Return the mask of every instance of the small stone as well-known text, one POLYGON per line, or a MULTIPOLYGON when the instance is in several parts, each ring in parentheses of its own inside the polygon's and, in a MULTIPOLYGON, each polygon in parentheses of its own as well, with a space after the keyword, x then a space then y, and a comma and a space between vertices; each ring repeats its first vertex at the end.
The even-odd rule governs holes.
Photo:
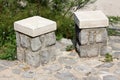
POLYGON ((55 61, 56 57, 57 52, 58 53, 56 48, 54 46, 50 46, 48 49, 48 50, 50 61, 55 61))
POLYGON ((45 35, 45 42, 46 46, 50 46, 55 44, 56 43, 56 39, 55 32, 51 32, 45 35))
POLYGON ((120 69, 117 69, 113 72, 116 74, 120 75, 120 69))
POLYGON ((99 28, 97 32, 96 30, 96 42, 107 42, 108 35, 107 34, 106 28, 100 28, 100 30, 99 28))
POLYGON ((79 65, 78 65, 73 68, 78 72, 85 74, 87 74, 91 72, 92 70, 93 69, 88 66, 83 64, 79 65))
POLYGON ((120 48, 120 43, 113 42, 111 46, 113 50, 118 50, 119 52, 120 48))
POLYGON ((56 44, 54 46, 58 49, 62 51, 66 51, 66 45, 62 44, 60 41, 56 41, 56 44))
POLYGON ((118 78, 113 75, 105 75, 107 76, 103 76, 103 80, 120 80, 118 78))
POLYGON ((63 68, 59 65, 55 64, 54 64, 52 65, 51 65, 46 68, 43 69, 48 70, 50 70, 48 71, 54 72, 58 71, 63 68))
POLYGON ((20 61, 25 61, 25 52, 24 48, 20 47, 17 47, 17 59, 20 61))
POLYGON ((120 59, 120 52, 115 52, 111 55, 113 55, 113 59, 114 58, 120 59))
POLYGON ((31 41, 31 47, 32 51, 36 51, 40 49, 42 45, 41 44, 39 37, 34 37, 36 38, 33 38, 29 41, 31 41))
POLYGON ((20 74, 21 72, 21 70, 19 69, 12 69, 12 72, 15 74, 20 74))
POLYGON ((59 41, 63 44, 67 46, 72 45, 73 45, 72 41, 69 39, 63 38, 59 41))
POLYGON ((72 67, 70 66, 65 66, 66 69, 72 69, 72 67))
POLYGON ((75 51, 73 52, 72 52, 68 55, 75 57, 77 55, 78 57, 78 53, 75 51))
POLYGON ((26 62, 30 65, 34 67, 38 67, 40 64, 40 52, 32 52, 28 50, 25 51, 26 55, 26 62))
POLYGON ((20 34, 21 46, 25 48, 29 48, 30 45, 29 41, 29 37, 27 35, 21 34, 20 34))
POLYGON ((120 67, 120 62, 119 63, 118 61, 117 66, 120 67))
POLYGON ((81 46, 79 47, 80 51, 79 49, 80 52, 80 56, 83 57, 94 57, 98 56, 99 52, 99 45, 97 44, 93 44, 91 45, 87 45, 81 46))
POLYGON ((112 53, 112 47, 107 46, 107 43, 103 43, 105 44, 101 46, 101 50, 100 55, 103 56, 104 56, 108 53, 112 53))
POLYGON ((50 55, 48 51, 49 50, 44 49, 46 50, 42 50, 40 53, 40 61, 42 65, 47 64, 48 63, 50 59, 50 55))
POLYGON ((27 78, 33 78, 35 76, 35 72, 29 71, 25 72, 24 72, 22 76, 22 77, 27 78))
POLYGON ((89 34, 89 33, 87 29, 83 30, 82 29, 79 33, 79 37, 78 35, 79 39, 78 37, 80 43, 83 45, 88 43, 89 41, 88 42, 89 34))
POLYGON ((77 36, 79 41, 81 45, 85 45, 92 44, 98 42, 96 43, 103 42, 107 42, 108 35, 107 34, 106 28, 101 28, 97 29, 98 28, 94 29, 81 29, 79 33, 80 34, 76 34, 80 36, 77 36))
POLYGON ((4 66, 2 66, 0 64, 0 71, 2 71, 8 68, 4 66))
POLYGON ((10 67, 15 66, 15 65, 17 61, 12 61, 4 60, 0 60, 0 64, 4 65, 6 67, 10 67))
POLYGON ((17 47, 21 46, 20 45, 20 37, 19 32, 16 32, 16 39, 17 47))
POLYGON ((67 71, 62 71, 64 72, 57 72, 55 75, 55 77, 61 80, 78 80, 73 74, 67 71))
POLYGON ((101 80, 100 77, 96 76, 87 76, 89 77, 84 77, 83 80, 101 80))
POLYGON ((76 60, 72 58, 66 57, 60 57, 58 60, 59 63, 67 65, 72 65, 76 63, 76 60))
POLYGON ((99 68, 110 68, 115 64, 113 63, 106 63, 102 64, 96 67, 99 68))

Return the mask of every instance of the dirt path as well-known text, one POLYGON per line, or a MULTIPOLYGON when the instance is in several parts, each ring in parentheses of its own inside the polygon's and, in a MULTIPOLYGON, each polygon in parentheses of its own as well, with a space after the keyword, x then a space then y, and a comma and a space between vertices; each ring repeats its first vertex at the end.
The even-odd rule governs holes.
POLYGON ((79 10, 102 10, 106 15, 111 16, 120 16, 120 0, 97 0, 97 1, 91 4, 88 4, 83 8, 79 10))

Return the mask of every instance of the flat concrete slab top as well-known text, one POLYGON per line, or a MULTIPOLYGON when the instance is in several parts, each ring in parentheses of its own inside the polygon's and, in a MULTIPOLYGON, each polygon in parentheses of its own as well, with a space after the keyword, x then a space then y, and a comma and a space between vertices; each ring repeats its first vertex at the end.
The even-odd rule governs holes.
POLYGON ((82 28, 90 28, 103 27, 107 27, 109 24, 109 20, 108 19, 102 11, 98 10, 99 11, 78 11, 74 12, 74 15, 75 23, 79 26, 80 30, 82 28))
POLYGON ((43 34, 56 30, 56 22, 53 21, 39 16, 35 16, 21 20, 15 22, 14 24, 14 28, 15 30, 27 35, 32 36, 33 37, 38 36, 42 34, 43 34))

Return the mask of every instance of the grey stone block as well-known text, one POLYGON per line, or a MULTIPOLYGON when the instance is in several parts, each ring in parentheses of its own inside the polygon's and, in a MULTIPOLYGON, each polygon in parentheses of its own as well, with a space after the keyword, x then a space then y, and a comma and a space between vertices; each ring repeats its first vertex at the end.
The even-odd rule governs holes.
POLYGON ((24 48, 20 47, 17 47, 17 59, 20 61, 25 61, 25 52, 24 48))
POLYGON ((20 45, 20 37, 19 32, 16 32, 16 39, 17 47, 21 46, 20 45))
POLYGON ((40 40, 42 44, 42 48, 46 48, 47 47, 55 44, 56 43, 56 39, 55 32, 51 32, 47 34, 45 34, 40 36, 40 40))
POLYGON ((43 50, 40 52, 40 61, 41 65, 44 65, 48 63, 50 59, 50 55, 47 49, 43 50))
POLYGON ((55 32, 51 32, 45 35, 45 42, 46 46, 50 46, 56 43, 56 39, 55 32))
POLYGON ((99 28, 97 32, 96 30, 96 42, 107 42, 107 39, 108 37, 106 28, 100 28, 100 30, 99 28))
POLYGON ((81 57, 94 57, 99 55, 99 44, 94 44, 81 46, 78 44, 75 46, 77 47, 77 51, 78 51, 81 57))
MULTIPOLYGON (((78 36, 77 35, 78 39, 78 40, 81 45, 92 44, 98 42, 96 43, 107 42, 107 36, 108 38, 106 28, 97 28, 99 29, 95 28, 97 29, 81 29, 79 32, 79 34, 77 34, 78 36)), ((77 32, 77 33, 78 33, 78 32, 77 32)))
POLYGON ((105 54, 112 52, 110 47, 107 46, 107 43, 101 43, 99 44, 100 48, 100 54, 101 56, 105 56, 105 54))
POLYGON ((57 52, 56 48, 54 46, 50 46, 48 49, 48 51, 50 55, 49 58, 50 56, 50 61, 52 61, 56 60, 56 56, 57 52))
POLYGON ((30 43, 31 41, 31 47, 32 51, 36 51, 40 49, 42 45, 41 44, 39 37, 34 37, 36 38, 31 38, 30 43))
POLYGON ((88 57, 93 57, 98 56, 99 52, 99 49, 98 44, 94 44, 92 45, 80 46, 81 50, 81 54, 80 52, 81 57, 84 57, 84 55, 86 52, 88 57))
POLYGON ((29 38, 27 35, 21 34, 20 35, 20 39, 21 41, 20 42, 22 47, 27 48, 29 48, 30 45, 29 38))
POLYGON ((34 67, 38 67, 40 64, 40 54, 39 56, 40 52, 38 51, 39 52, 34 52, 27 50, 25 51, 26 57, 26 63, 34 67))

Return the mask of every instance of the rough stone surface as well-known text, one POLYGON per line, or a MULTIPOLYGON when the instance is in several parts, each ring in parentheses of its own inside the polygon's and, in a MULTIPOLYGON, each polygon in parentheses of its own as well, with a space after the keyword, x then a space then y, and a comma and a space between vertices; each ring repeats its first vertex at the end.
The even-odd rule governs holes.
POLYGON ((72 45, 73 45, 72 41, 70 39, 62 38, 60 41, 60 43, 67 45, 67 46, 72 45))
POLYGON ((73 68, 80 73, 85 74, 87 74, 92 71, 92 67, 91 69, 89 66, 83 64, 79 65, 78 65, 73 68))
POLYGON ((26 71, 28 72, 24 72, 22 76, 25 78, 33 78, 35 74, 35 73, 31 71, 26 71))
POLYGON ((76 61, 72 58, 64 57, 60 57, 58 60, 60 64, 72 65, 76 63, 76 61))
POLYGON ((16 32, 16 39, 17 47, 21 46, 20 45, 20 37, 19 32, 16 32))
POLYGON ((21 47, 17 47, 17 59, 21 61, 25 61, 25 50, 21 47))
POLYGON ((105 63, 103 64, 96 67, 106 68, 109 68, 113 66, 115 64, 113 63, 105 63))
MULTIPOLYGON (((117 59, 113 58, 113 61, 108 63, 109 62, 104 62, 100 60, 106 58, 103 56, 88 58, 80 58, 78 54, 75 55, 73 54, 77 52, 75 50, 69 51, 65 51, 59 50, 59 51, 55 53, 59 54, 58 53, 60 54, 56 56, 56 59, 53 63, 53 61, 46 65, 35 68, 23 62, 23 63, 18 61, 14 61, 0 60, 0 80, 120 80, 120 63, 119 59, 117 59)), ((120 52, 114 50, 113 53, 116 52, 120 52)), ((49 52, 49 49, 45 50, 49 52)), ((114 40, 110 42, 113 43, 114 41, 114 40)), ((50 61, 50 56, 49 59, 48 61, 50 61)), ((62 44, 61 42, 60 44, 62 44)), ((51 53, 50 54, 51 56, 51 53)), ((47 55, 48 57, 48 54, 47 55)))
POLYGON ((56 56, 58 52, 56 48, 54 47, 56 46, 52 46, 48 48, 48 51, 50 55, 49 56, 50 58, 49 59, 50 61, 54 61, 56 58, 56 56))
POLYGON ((48 70, 52 72, 58 71, 62 69, 62 67, 60 65, 54 64, 52 65, 51 65, 45 68, 45 70, 48 70))
POLYGON ((39 37, 34 37, 36 38, 32 38, 31 41, 31 47, 32 51, 36 51, 40 49, 42 45, 41 44, 39 37))
POLYGON ((83 80, 101 80, 100 77, 96 76, 90 76, 83 78, 83 80))
POLYGON ((120 80, 118 78, 113 75, 105 75, 107 76, 103 76, 103 80, 120 80))
POLYGON ((30 46, 29 39, 29 37, 23 34, 20 34, 21 46, 27 48, 30 46))
POLYGON ((14 69, 11 71, 15 74, 20 74, 21 72, 21 70, 19 69, 14 69))
POLYGON ((81 46, 80 47, 78 43, 77 45, 77 49, 81 57, 94 57, 99 55, 99 44, 85 45, 81 46))
POLYGON ((78 39, 79 39, 80 44, 82 45, 96 43, 103 42, 107 42, 107 36, 108 38, 106 28, 102 28, 96 29, 98 28, 94 29, 84 29, 80 30, 78 39))
POLYGON ((56 58, 56 56, 58 52, 58 48, 55 47, 56 39, 55 32, 51 32, 35 37, 31 37, 27 35, 23 34, 19 32, 15 32, 18 34, 16 34, 16 38, 18 38, 17 42, 18 44, 20 43, 19 47, 18 45, 17 48, 17 59, 23 62, 25 62, 34 67, 38 67, 41 63, 43 65, 48 63, 49 62, 54 61, 56 58), (19 36, 20 34, 20 38, 19 40, 19 36))
POLYGON ((27 50, 25 51, 26 57, 26 63, 27 63, 32 66, 34 67, 38 67, 40 64, 40 52, 32 52, 27 50))
POLYGON ((4 66, 2 66, 0 64, 0 71, 2 71, 8 68, 4 66))
POLYGON ((56 37, 54 32, 51 32, 45 35, 45 42, 46 46, 50 46, 56 43, 56 37))
POLYGON ((43 66, 44 65, 48 63, 50 59, 50 55, 47 50, 42 50, 40 53, 40 62, 43 66))
POLYGON ((57 74, 55 74, 55 78, 56 77, 61 80, 78 80, 72 73, 65 71, 61 72, 57 72, 57 74))
POLYGON ((113 52, 113 57, 119 59, 120 59, 120 52, 115 52, 114 54, 113 52))

